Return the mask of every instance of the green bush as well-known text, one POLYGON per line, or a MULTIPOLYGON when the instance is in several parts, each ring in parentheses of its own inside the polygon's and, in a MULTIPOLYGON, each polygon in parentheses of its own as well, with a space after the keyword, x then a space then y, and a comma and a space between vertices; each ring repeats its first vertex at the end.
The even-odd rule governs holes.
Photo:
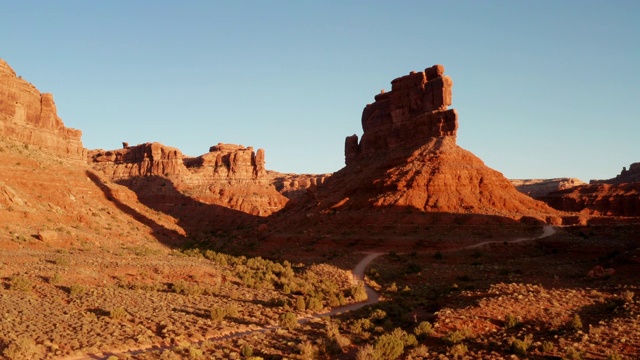
POLYGON ((285 328, 290 330, 296 328, 298 324, 295 314, 291 313, 292 312, 288 312, 280 315, 279 319, 279 323, 281 327, 285 328))
POLYGON ((573 330, 578 331, 583 329, 583 325, 580 317, 578 314, 574 314, 574 315, 569 325, 573 330))
POLYGON ((15 341, 10 343, 3 351, 3 355, 7 358, 13 360, 21 360, 36 359, 40 358, 44 355, 42 347, 37 345, 33 339, 26 337, 18 337, 15 341))
POLYGON ((351 295, 354 300, 354 301, 359 302, 365 301, 369 298, 364 287, 361 283, 360 285, 356 286, 351 289, 351 295))
POLYGON ((465 355, 468 351, 468 349, 466 345, 462 344, 456 344, 449 348, 449 354, 454 356, 457 357, 461 357, 465 355))
POLYGON ((31 291, 33 286, 31 282, 28 278, 21 276, 15 276, 10 279, 9 289, 18 291, 27 292, 31 291))
POLYGON ((424 321, 420 323, 414 329, 414 333, 418 338, 423 339, 433 334, 434 330, 432 324, 426 321, 424 321))
POLYGON ((303 297, 300 296, 296 298, 296 302, 295 307, 296 305, 296 310, 301 311, 305 311, 306 309, 306 304, 303 297))
POLYGON ((218 306, 214 306, 209 310, 210 317, 212 320, 218 322, 224 320, 224 319, 227 315, 227 310, 224 308, 218 306))
POLYGON ((581 360, 583 359, 582 354, 580 351, 572 347, 568 347, 565 351, 565 353, 563 357, 563 360, 581 360))
POLYGON ((72 284, 69 288, 69 293, 71 297, 77 297, 82 295, 86 292, 86 288, 82 285, 78 284, 72 284))
POLYGON ((128 312, 122 307, 115 307, 114 309, 109 312, 109 317, 115 320, 119 320, 124 319, 128 316, 128 312))
POLYGON ((356 360, 379 360, 379 359, 376 354, 376 352, 374 348, 371 344, 366 344, 358 349, 358 351, 356 355, 356 360))
POLYGON ((253 356, 253 348, 251 345, 247 344, 241 346, 240 351, 241 355, 246 358, 253 356))
POLYGON ((511 314, 507 314, 505 317, 504 324, 505 329, 509 329, 514 328, 519 324, 517 317, 511 314))
POLYGON ((554 346, 553 342, 549 341, 544 341, 542 344, 542 351, 546 353, 549 353, 554 351, 554 346))
POLYGON ((470 332, 468 330, 464 329, 462 330, 455 330, 450 332, 446 334, 444 338, 445 342, 446 342, 452 345, 458 344, 467 338, 471 336, 470 332))
POLYGON ((381 335, 377 340, 374 346, 375 353, 376 359, 385 360, 391 360, 396 359, 401 356, 404 351, 404 344, 403 340, 394 333, 381 335))
POLYGON ((522 356, 526 356, 527 351, 531 345, 532 343, 532 335, 530 334, 525 336, 523 340, 517 339, 513 339, 511 342, 510 347, 511 345, 511 350, 514 354, 522 356))

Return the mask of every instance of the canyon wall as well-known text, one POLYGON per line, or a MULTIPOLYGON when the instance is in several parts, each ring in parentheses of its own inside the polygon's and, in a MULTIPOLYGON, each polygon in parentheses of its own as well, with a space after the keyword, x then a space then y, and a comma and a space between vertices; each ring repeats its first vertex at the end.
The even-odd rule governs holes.
POLYGON ((0 59, 0 136, 9 139, 14 140, 29 146, 34 146, 44 151, 69 160, 84 162, 86 157, 86 152, 81 141, 82 131, 65 127, 63 121, 58 117, 56 107, 51 94, 41 93, 30 83, 17 76, 15 72, 4 60, 0 59))

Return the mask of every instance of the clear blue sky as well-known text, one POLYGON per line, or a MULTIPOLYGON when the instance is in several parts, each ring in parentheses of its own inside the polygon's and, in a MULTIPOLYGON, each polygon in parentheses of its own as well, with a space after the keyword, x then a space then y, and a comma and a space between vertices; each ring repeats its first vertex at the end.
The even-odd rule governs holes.
POLYGON ((453 105, 459 112, 458 144, 483 159, 486 164, 511 178, 577 177, 584 180, 613 177, 625 166, 640 159, 640 1, 513 1, 118 1, 4 1, 0 7, 0 57, 43 92, 52 92, 65 125, 82 130, 85 148, 116 149, 125 140, 132 144, 156 141, 181 149, 185 154, 198 156, 220 141, 266 149, 267 168, 283 172, 318 173, 338 171, 344 164, 343 148, 345 136, 362 133, 360 122, 362 108, 394 78, 439 63, 454 80, 453 105))

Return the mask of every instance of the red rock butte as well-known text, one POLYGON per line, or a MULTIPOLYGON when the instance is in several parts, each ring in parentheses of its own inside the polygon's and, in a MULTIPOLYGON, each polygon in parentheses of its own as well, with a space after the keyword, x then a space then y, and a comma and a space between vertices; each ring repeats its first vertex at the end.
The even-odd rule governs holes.
POLYGON ((457 113, 454 109, 446 109, 452 102, 452 90, 453 82, 450 77, 444 75, 444 67, 440 65, 435 65, 422 72, 415 72, 392 81, 392 90, 388 92, 383 92, 376 96, 374 104, 369 104, 364 108, 362 116, 362 126, 364 133, 359 143, 357 135, 348 136, 345 142, 345 156, 347 165, 361 158, 371 156, 392 149, 422 145, 430 138, 449 136, 455 138, 458 126, 457 113))
MULTIPOLYGON (((559 212, 521 193, 500 173, 486 166, 478 157, 456 145, 456 134, 458 127, 458 115, 454 109, 447 109, 452 102, 452 79, 446 76, 442 65, 435 65, 422 72, 412 72, 391 82, 392 91, 375 95, 375 102, 364 107, 362 119, 363 134, 360 140, 354 135, 347 137, 345 143, 345 167, 334 174, 321 185, 310 189, 308 201, 289 205, 281 219, 285 223, 296 222, 295 216, 301 217, 297 222, 309 227, 310 220, 330 216, 330 223, 353 227, 359 224, 366 227, 397 224, 404 222, 437 224, 442 223, 468 223, 511 223, 525 219, 558 223, 562 221, 559 212), (407 214, 430 214, 422 217, 407 214)), ((327 221, 318 221, 319 227, 327 227, 327 221)))

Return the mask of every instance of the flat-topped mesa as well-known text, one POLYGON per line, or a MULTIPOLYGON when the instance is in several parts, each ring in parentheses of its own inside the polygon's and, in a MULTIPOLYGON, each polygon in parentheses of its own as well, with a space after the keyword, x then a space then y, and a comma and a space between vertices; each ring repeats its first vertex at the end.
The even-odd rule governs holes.
MULTIPOLYGON (((256 179, 266 177, 265 160, 265 151, 259 148, 256 153, 252 146, 246 147, 240 145, 219 143, 209 148, 209 152, 196 158, 194 164, 205 167, 213 167, 214 178, 224 178, 228 177, 233 178, 256 179)), ((193 166, 187 163, 188 168, 193 166)))
POLYGON ((30 83, 17 76, 15 72, 4 60, 0 59, 0 136, 27 144, 36 146, 46 151, 70 160, 85 161, 86 153, 81 141, 82 131, 65 127, 63 121, 58 117, 56 107, 51 94, 41 93, 30 83))
POLYGON ((347 165, 361 158, 386 152, 393 149, 420 146, 432 138, 446 136, 455 138, 457 129, 457 112, 453 109, 446 109, 452 102, 452 87, 453 83, 450 77, 444 75, 444 67, 440 65, 435 65, 422 72, 412 72, 408 75, 395 79, 391 83, 393 89, 389 92, 382 92, 375 97, 375 102, 366 106, 363 111, 362 120, 363 134, 359 143, 356 135, 347 137, 345 143, 345 159, 347 165))
POLYGON ((183 154, 179 149, 167 146, 157 142, 145 143, 133 146, 126 146, 121 149, 104 151, 105 150, 93 150, 89 151, 88 158, 89 163, 93 164, 94 168, 101 170, 109 177, 114 180, 124 179, 133 177, 144 176, 158 176, 179 175, 187 172, 183 162, 183 154))

